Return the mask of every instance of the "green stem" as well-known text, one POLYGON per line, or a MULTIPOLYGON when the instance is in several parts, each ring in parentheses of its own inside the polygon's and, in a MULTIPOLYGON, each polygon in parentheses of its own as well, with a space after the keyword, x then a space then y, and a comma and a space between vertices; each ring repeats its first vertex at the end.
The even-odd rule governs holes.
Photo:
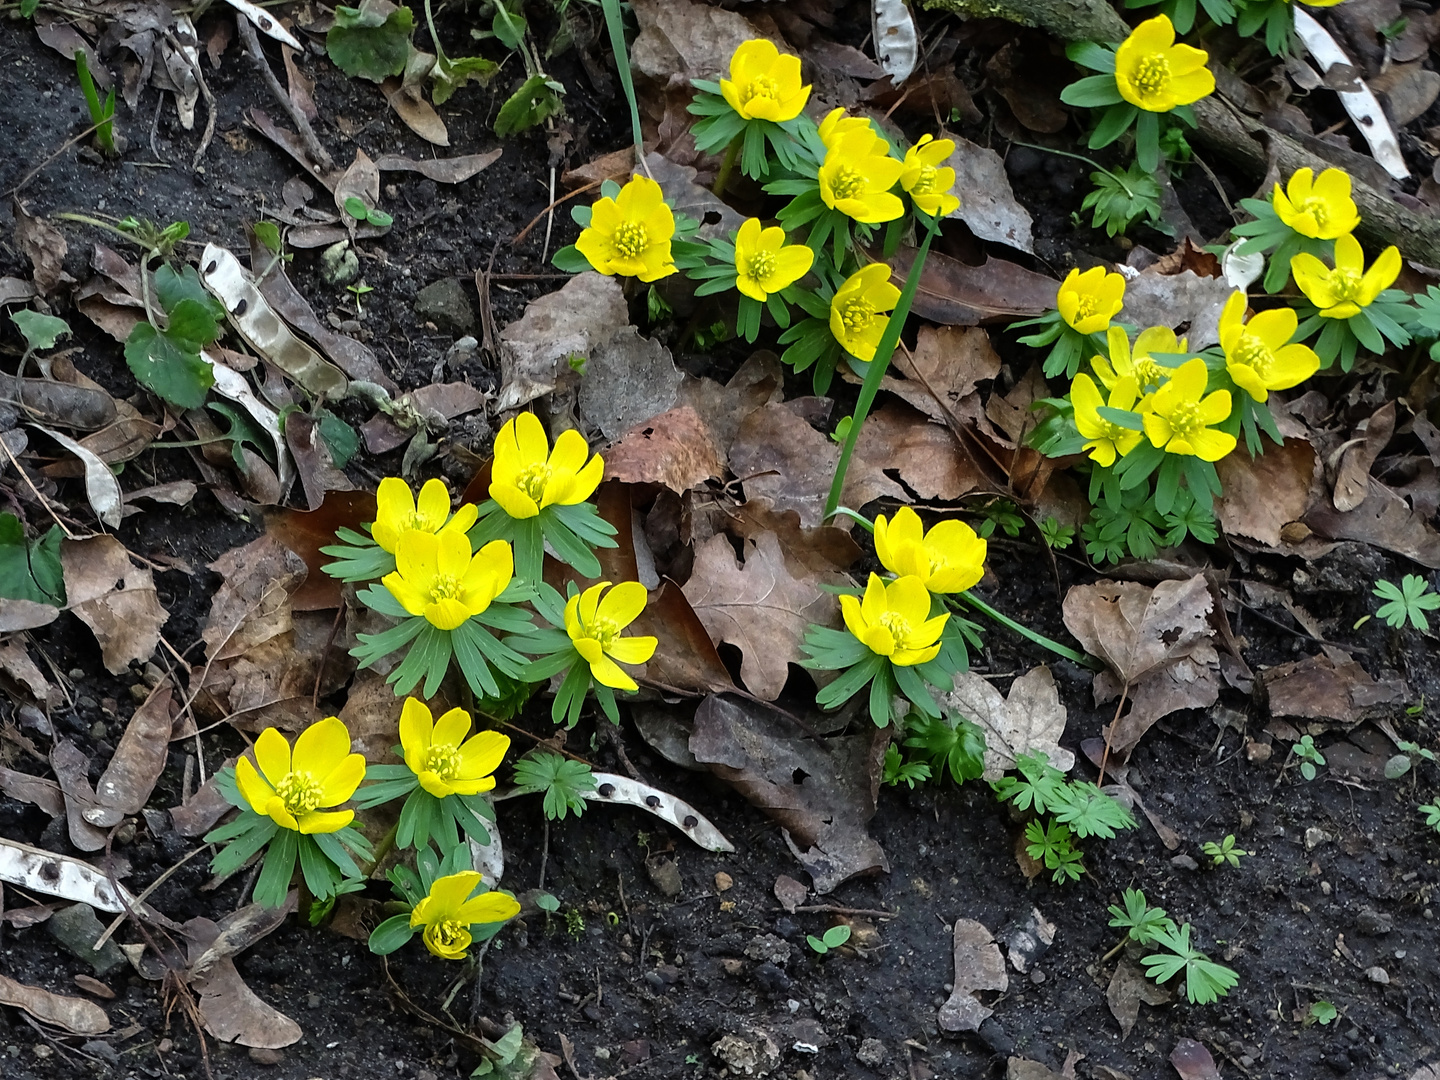
POLYGON ((430 0, 424 0, 424 13, 436 54, 437 64, 444 64, 448 59, 441 46, 433 19, 430 0))
POLYGON ((925 238, 917 251, 906 283, 866 372, 848 433, 845 439, 827 500, 822 520, 827 520, 834 515, 840 502, 845 478, 861 429, 876 396, 897 344, 914 299, 932 240, 938 234, 938 223, 931 220, 925 238))
POLYGON ((619 0, 602 0, 602 6, 618 73, 630 112, 632 124, 632 137, 635 147, 638 161, 644 160, 643 137, 626 42, 619 0))
POLYGON ((712 188, 712 192, 717 198, 722 196, 738 155, 744 136, 743 132, 734 138, 728 147, 715 182, 712 188))
POLYGON ((988 616, 1007 628, 1036 644, 1078 664, 1094 670, 1099 670, 1102 666, 1097 660, 1083 653, 1065 646, 1026 627, 1005 615, 969 592, 958 594, 957 599, 969 605, 976 610, 988 616))
POLYGON ((1115 173, 1086 156, 1064 150, 1023 142, 1016 140, 1011 140, 1011 145, 1027 148, 1073 159, 1089 165, 1110 177, 1130 196, 1134 197, 1134 192, 1125 182, 1123 176, 1115 173))
POLYGON ((362 865, 361 880, 366 880, 394 848, 399 824, 398 818, 374 849, 374 858, 367 863, 362 865))

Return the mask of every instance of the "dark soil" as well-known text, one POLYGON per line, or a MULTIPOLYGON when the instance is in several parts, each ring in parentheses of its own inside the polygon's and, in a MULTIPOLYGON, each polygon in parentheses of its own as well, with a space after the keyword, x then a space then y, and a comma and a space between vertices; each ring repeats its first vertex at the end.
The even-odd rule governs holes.
MULTIPOLYGON (((1132 760, 1132 784, 1185 841, 1171 852, 1147 824, 1109 843, 1089 842, 1084 879, 1068 887, 1024 878, 1013 855, 1019 827, 982 784, 884 790, 872 830, 890 857, 890 874, 848 884, 823 900, 843 908, 887 910, 866 950, 816 957, 804 941, 830 924, 826 912, 784 914, 771 892, 778 874, 802 875, 776 827, 718 782, 682 772, 654 756, 627 726, 622 737, 643 778, 692 800, 737 846, 732 856, 705 854, 639 811, 599 808, 551 827, 545 881, 563 909, 506 930, 486 955, 478 990, 414 945, 383 963, 360 942, 294 918, 236 962, 255 992, 300 1022, 306 1036, 271 1063, 208 1039, 208 1066, 189 1020, 160 987, 122 968, 108 976, 113 1034, 92 1043, 39 1031, 13 1009, 0 1010, 0 1075, 12 1080, 76 1077, 354 1078, 467 1076, 478 1058, 454 1032, 479 1014, 501 1024, 515 1020, 547 1052, 573 1042, 575 1077, 675 1078, 721 1075, 710 1046, 727 1033, 767 1032, 785 1058, 774 1075, 794 1077, 999 1077, 1010 1054, 1039 1060, 1058 1070, 1073 1050, 1079 1076, 1172 1077, 1168 1056, 1180 1037, 1204 1040, 1228 1077, 1408 1076, 1440 1047, 1440 944, 1434 912, 1440 840, 1415 811, 1440 780, 1430 765, 1397 782, 1348 778, 1335 768, 1306 784, 1278 741, 1267 761, 1246 745, 1271 746, 1263 705, 1227 690, 1216 710, 1175 715, 1151 732, 1132 760), (1105 910, 1132 886, 1192 926, 1198 945, 1239 972, 1240 986, 1215 1006, 1147 1007, 1124 1042, 1104 1000, 1117 940, 1105 910), (1035 910, 1057 926, 1054 943, 1000 1000, 979 1036, 943 1037, 935 1016, 953 978, 950 924, 973 918, 998 932, 1035 910), (1195 869, 1201 843, 1231 834, 1253 854, 1237 868, 1195 869), (668 898, 651 882, 645 858, 673 844, 683 889, 668 898), (1342 1013, 1330 1026, 1301 1024, 1310 1003, 1329 999, 1342 1013)), ((542 274, 543 224, 516 247, 509 241, 547 205, 551 157, 543 133, 509 139, 500 162, 461 186, 390 173, 397 229, 366 247, 363 333, 401 387, 423 386, 454 335, 420 323, 412 306, 417 290, 446 275, 468 281, 493 258, 496 273, 542 274)), ((219 127, 201 175, 186 168, 197 139, 163 110, 154 145, 170 167, 146 167, 154 90, 123 121, 133 149, 121 165, 88 164, 67 147, 25 184, 20 196, 34 215, 71 210, 189 221, 193 239, 244 249, 243 230, 300 170, 240 120, 246 106, 275 107, 232 47, 208 78, 219 102, 219 127)), ((1429 702, 1440 700, 1434 638, 1365 622, 1372 581, 1414 569, 1356 545, 1342 545, 1319 566, 1238 556, 1231 573, 1288 585, 1300 568, 1331 640, 1353 645, 1370 675, 1403 674, 1420 708, 1389 717, 1403 737, 1435 745, 1429 702)), ((7 136, 0 188, 14 187, 86 124, 72 68, 14 19, 0 28, 0 128, 7 136)), ((118 535, 137 554, 170 556, 194 568, 157 574, 169 642, 182 652, 197 641, 218 577, 203 566, 258 533, 260 522, 230 519, 204 491, 189 508, 150 510, 128 519, 118 535)), ((71 683, 75 706, 55 712, 54 727, 93 755, 97 777, 121 734, 141 672, 109 678, 88 629, 66 614, 33 638, 71 683)), ((432 152, 386 109, 379 92, 312 58, 322 116, 318 134, 338 155, 432 152)), ((1116 254, 1099 234, 1073 235, 1085 167, 1016 150, 1011 169, 1052 262, 1116 254)), ((1062 556, 1058 591, 1032 546, 998 539, 982 594, 1004 612, 1060 638, 1058 595, 1093 572, 1062 556)), ((617 147, 625 136, 622 101, 561 58, 573 128, 560 167, 617 147)), ((0 925, 0 974, 69 994, 89 965, 59 950, 43 925, 20 931, 0 925)), ((1252 668, 1314 654, 1320 647, 1282 611, 1236 607, 1230 618, 1252 668)), ((544 830, 534 799, 501 804, 507 886, 520 893, 538 883, 544 830)), ((227 914, 241 898, 242 876, 209 893, 203 857, 173 875, 150 900, 173 919, 227 914)), ((148 813, 117 848, 137 892, 194 847, 148 813)), ((444 110, 455 154, 490 149, 496 93, 467 87, 444 110)), ((120 396, 135 393, 118 346, 77 317, 78 366, 120 396)), ((1088 672, 1062 661, 1052 664, 1071 718, 1065 743, 1077 750, 1110 716, 1092 706, 1088 672)), ((0 797, 0 834, 68 851, 64 829, 33 808, 0 797)), ((996 628, 976 665, 1000 681, 1048 658, 996 628)), ((297 254, 291 275, 319 313, 355 318, 350 298, 319 283, 313 253, 297 254)), ((497 283, 491 299, 500 326, 555 282, 497 283)), ((151 451, 130 466, 155 479, 194 475, 186 457, 151 451)), ((1196 221, 1213 222, 1219 203, 1207 182, 1185 180, 1179 194, 1196 221)), ((187 755, 178 745, 151 806, 177 805, 187 755)), ((602 767, 619 769, 613 750, 583 726, 570 743, 602 767)), ((70 274, 83 279, 93 234, 68 226, 70 274)), ((212 766, 240 745, 224 728, 202 737, 212 766)), ((44 774, 46 766, 2 743, 10 767, 44 774)), ((26 275, 18 250, 0 245, 0 273, 26 275)), ((498 372, 478 358, 463 376, 492 387, 498 372)), ((568 215, 560 213, 549 250, 574 238, 568 215)), ((396 463, 366 461, 358 478, 381 476, 396 463)), ((680 357, 693 372, 711 361, 680 357)), ((548 720, 521 721, 548 735, 548 720)))

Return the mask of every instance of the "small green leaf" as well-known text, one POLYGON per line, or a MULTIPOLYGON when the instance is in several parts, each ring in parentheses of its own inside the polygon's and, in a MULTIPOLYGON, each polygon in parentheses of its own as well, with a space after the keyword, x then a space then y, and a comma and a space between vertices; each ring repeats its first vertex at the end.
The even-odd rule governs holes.
POLYGON ((181 408, 199 408, 204 402, 206 393, 214 381, 213 369, 196 352, 182 348, 166 335, 158 333, 147 321, 136 325, 126 342, 125 353, 127 364, 138 381, 166 401, 181 408))
POLYGON ((414 26, 414 13, 409 7, 391 5, 387 0, 363 0, 359 8, 340 6, 336 8, 335 21, 326 38, 326 51, 332 62, 349 76, 363 78, 376 83, 403 72, 411 49, 410 39, 414 26))
POLYGON ((256 236, 272 254, 279 255, 282 250, 282 244, 281 235, 277 225, 268 221, 255 222, 252 228, 256 236))
POLYGON ((503 137, 535 127, 562 110, 562 105, 554 84, 544 74, 537 74, 527 79, 504 104, 499 111, 494 126, 497 135, 503 137))
POLYGON ((851 935, 851 926, 844 924, 833 927, 826 931, 822 939, 827 947, 831 949, 837 948, 847 942, 851 935))
POLYGON ((362 199, 356 196, 349 196, 344 201, 344 208, 347 214, 358 221, 366 221, 370 213, 369 207, 362 199))
POLYGON ((42 314, 32 310, 26 309, 12 313, 10 317, 26 340, 30 350, 41 350, 53 348, 59 338, 70 334, 71 330, 65 321, 56 317, 42 314))
POLYGON ((393 216, 383 210, 375 209, 368 210, 367 219, 370 224, 378 228, 389 228, 393 223, 393 216))
POLYGON ((26 541, 22 524, 15 514, 0 512, 0 597, 27 600, 61 606, 65 604, 65 592, 59 554, 60 532, 58 526, 52 526, 45 536, 33 542, 26 541))
POLYGON ((220 328, 212 310, 200 301, 188 297, 179 301, 170 312, 169 325, 163 335, 183 351, 197 353, 220 336, 220 328))

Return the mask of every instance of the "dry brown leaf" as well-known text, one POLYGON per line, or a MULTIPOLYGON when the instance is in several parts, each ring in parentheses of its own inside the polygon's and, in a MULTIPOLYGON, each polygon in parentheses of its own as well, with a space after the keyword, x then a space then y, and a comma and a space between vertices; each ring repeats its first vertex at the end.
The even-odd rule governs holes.
POLYGON ((20 983, 0 974, 0 1003, 22 1009, 38 1020, 64 1029, 76 1035, 98 1035, 110 1030, 109 1018, 100 1006, 80 998, 56 994, 41 988, 20 983))
MULTIPOLYGON (((841 502, 856 509, 880 497, 909 503, 914 499, 951 501, 986 485, 986 480, 949 431, 927 421, 923 414, 901 403, 892 403, 871 414, 861 431, 847 475, 841 502)), ((827 475, 824 487, 827 493, 831 479, 827 475)))
POLYGON ((160 630, 170 616, 159 601, 150 568, 134 567, 124 546, 115 537, 103 535, 81 540, 65 540, 61 547, 61 561, 69 608, 94 632, 106 670, 115 675, 125 672, 132 661, 147 661, 159 644, 160 630))
MULTIPOLYGON (((1003 160, 997 152, 957 136, 952 136, 956 149, 943 164, 955 170, 955 190, 964 193, 960 207, 949 216, 961 219, 978 238, 996 242, 1033 254, 1032 219, 1027 210, 1015 200, 1003 160)), ((1056 108, 1063 125, 1068 119, 1064 110, 1056 108)))
POLYGON ((1172 998, 1171 993, 1146 978, 1142 970, 1122 956, 1106 990, 1106 1000, 1112 1014, 1121 1028, 1122 1041, 1128 1037, 1137 1022, 1141 1001, 1154 1007, 1168 1003, 1172 998))
POLYGON ((667 579, 650 596, 646 608, 632 625, 633 634, 655 636, 658 640, 657 652, 645 665, 644 678, 662 688, 671 687, 684 691, 721 692, 734 689, 734 684, 704 624, 700 621, 680 587, 667 579))
POLYGON ((318 422, 307 414, 297 412, 288 416, 285 422, 285 440, 295 464, 309 510, 314 511, 323 504, 326 494, 331 491, 350 491, 353 486, 347 476, 333 464, 328 446, 318 434, 318 422))
POLYGON ((725 471, 724 456, 704 422, 692 407, 682 404, 635 426, 604 453, 607 478, 632 483, 659 483, 680 495, 708 480, 722 478, 725 471))
POLYGON ((767 350, 760 350, 750 356, 723 386, 713 380, 686 375, 677 392, 677 403, 693 407, 713 436, 723 459, 729 452, 745 416, 763 404, 783 401, 784 369, 775 354, 767 350))
POLYGON ((1004 991, 1008 989, 1008 978, 1003 957, 988 928, 973 919, 956 919, 953 930, 954 972, 953 990, 949 998, 939 1009, 938 1023, 942 1030, 949 1032, 977 1031, 993 1010, 981 1003, 975 995, 977 991, 1004 991))
POLYGON ((1324 653, 1271 668, 1260 673, 1272 716, 1334 721, 1347 725, 1357 723, 1377 707, 1410 701, 1411 692, 1404 680, 1392 679, 1377 682, 1344 651, 1327 648, 1324 653))
POLYGON ((1039 414, 1031 408, 1034 402, 1050 396, 1040 365, 1036 364, 1030 367, 1026 374, 1004 395, 992 394, 986 402, 985 411, 987 416, 1017 447, 1022 445, 1026 436, 1039 422, 1039 414))
POLYGON ((341 601, 341 583, 323 572, 321 567, 332 559, 318 549, 335 543, 335 530, 342 527, 358 530, 362 524, 372 522, 376 514, 375 494, 368 492, 332 491, 327 494, 321 508, 308 512, 286 509, 267 512, 265 519, 267 533, 301 557, 307 566, 307 575, 303 583, 291 596, 291 610, 300 611, 337 608, 341 601))
POLYGON ((341 221, 354 222, 345 209, 345 203, 350 198, 359 198, 369 210, 378 208, 380 197, 380 173, 373 160, 361 149, 357 147, 354 159, 334 186, 334 204, 342 215, 341 221))
POLYGON ((58 690, 53 687, 30 657, 24 645, 25 638, 9 640, 0 645, 0 684, 22 701, 27 697, 48 712, 51 707, 64 699, 58 690))
POLYGON ((1373 477, 1368 477, 1369 493, 1362 503, 1347 513, 1337 511, 1323 499, 1311 507, 1303 519, 1303 524, 1320 536, 1332 540, 1357 540, 1404 556, 1432 569, 1440 568, 1440 536, 1421 515, 1415 513, 1403 497, 1373 477))
POLYGON ((375 160, 376 167, 383 172, 392 171, 404 171, 418 173, 438 183, 460 183, 471 178, 490 166, 501 157, 504 148, 497 148, 489 152, 444 158, 413 159, 398 155, 383 155, 375 160))
POLYGON ((204 976, 193 978, 191 985, 199 994, 198 1004, 207 1032, 221 1040, 246 1046, 267 1049, 277 1049, 294 1044, 303 1036, 303 1031, 295 1021, 257 997, 240 976, 232 960, 227 957, 216 963, 204 976))
POLYGON ((171 713, 173 694, 170 681, 162 680, 132 716, 111 760, 96 786, 97 809, 84 813, 90 824, 105 828, 119 824, 124 816, 135 814, 144 808, 165 766, 172 727, 171 713))
POLYGON ((1358 426, 1354 436, 1344 447, 1336 474, 1332 501, 1335 509, 1343 513, 1358 508, 1369 495, 1369 477, 1375 462, 1392 438, 1395 426, 1395 402, 1391 399, 1358 426))
POLYGON ((50 780, 0 766, 0 792, 12 799, 37 806, 52 818, 58 818, 65 813, 64 799, 59 785, 50 780))
POLYGON ((1157 264, 1127 281, 1125 293, 1125 319, 1139 327, 1162 326, 1181 331, 1192 349, 1200 349, 1218 343, 1219 316, 1234 289, 1223 279, 1198 274, 1188 269, 1175 273, 1167 273, 1157 264))
POLYGON ((70 280, 63 270, 63 262, 68 250, 68 244, 61 232, 44 220, 30 216, 17 199, 11 204, 15 220, 15 237, 17 244, 31 262, 33 269, 32 279, 36 290, 41 296, 50 296, 61 283, 70 280))
POLYGON ((836 623, 836 604, 816 583, 814 576, 795 577, 788 568, 777 536, 766 532, 744 546, 744 566, 739 563, 728 538, 716 535, 697 550, 692 575, 682 590, 714 641, 732 644, 742 652, 741 677, 749 691, 764 700, 777 700, 786 685, 790 663, 798 663, 804 655, 801 646, 808 625, 836 623))
MULTIPOLYGON (((743 41, 767 36, 742 15, 691 0, 636 0, 632 6, 640 32, 631 47, 631 63, 638 74, 666 82, 673 81, 688 86, 691 79, 715 79, 728 76, 730 57, 743 41)), ((779 47, 786 49, 784 41, 772 38, 779 47)))
POLYGON ((634 427, 673 407, 677 402, 677 392, 682 376, 675 364, 669 349, 654 339, 641 336, 634 326, 621 327, 605 341, 597 342, 590 351, 578 392, 580 415, 591 427, 598 428, 607 439, 615 440, 634 427))
POLYGON ((1281 529, 1286 525, 1301 519, 1309 505, 1311 485, 1319 472, 1319 460, 1312 445, 1305 439, 1287 438, 1281 446, 1267 445, 1264 453, 1254 459, 1244 453, 1232 453, 1216 464, 1222 487, 1222 495, 1215 503, 1215 515, 1225 534, 1248 537, 1274 549, 1282 545, 1281 529))
MULTIPOLYGON (((365 755, 368 764, 393 764, 399 761, 392 749, 396 742, 400 715, 405 699, 396 696, 393 687, 381 676, 371 672, 362 672, 350 687, 345 703, 338 715, 350 731, 353 751, 365 755)), ((439 711, 431 710, 437 717, 452 706, 446 705, 439 711)), ((433 705, 438 706, 443 703, 437 700, 433 705)))
POLYGON ((757 705, 711 695, 698 708, 689 747, 695 758, 784 828, 791 850, 811 874, 817 894, 827 894, 851 877, 890 869, 883 851, 865 829, 875 812, 882 762, 889 739, 886 730, 872 727, 858 735, 816 739, 805 731, 757 705))
POLYGON ((567 362, 572 355, 587 357, 629 325, 629 314, 621 286, 615 278, 588 271, 572 277, 563 288, 529 303, 522 317, 500 332, 501 388, 495 407, 496 413, 506 413, 565 386, 575 385, 580 379, 567 362))
POLYGON ((797 401, 783 403, 768 403, 749 412, 741 422, 730 452, 731 470, 742 484, 749 499, 764 498, 780 512, 795 511, 806 528, 822 525, 824 504, 839 456, 837 445, 806 422, 796 411, 797 401))
MULTIPOLYGON (((1177 656, 1144 675, 1128 694, 1129 708, 1109 732, 1112 749, 1124 753, 1138 743, 1148 729, 1162 717, 1179 710, 1205 708, 1216 703, 1222 682, 1218 653, 1209 641, 1200 641, 1193 644, 1185 655, 1177 656)), ((1105 671, 1096 677, 1094 687, 1096 704, 1102 704, 1120 697, 1121 686, 1111 673, 1105 671)))
POLYGON ((804 528, 796 511, 776 511, 767 499, 753 499, 738 505, 729 505, 718 499, 695 499, 692 503, 690 517, 690 541, 700 545, 722 531, 738 539, 755 540, 763 533, 773 533, 778 540, 792 575, 801 576, 808 571, 819 575, 847 569, 861 557, 861 550, 849 533, 836 525, 804 528))
POLYGON ((1170 1062, 1182 1080, 1222 1080, 1222 1076, 1209 1050, 1201 1043, 1189 1038, 1180 1038, 1170 1056, 1170 1062))
POLYGON ((960 401, 974 392, 979 382, 994 379, 1000 370, 1001 360, 991 345, 988 333, 979 327, 926 327, 920 329, 914 353, 897 353, 892 365, 905 379, 886 376, 882 383, 882 388, 901 397, 913 407, 941 422, 952 422, 962 416, 960 401))
POLYGON ((73 845, 81 851, 98 851, 105 847, 106 833, 89 822, 84 814, 99 808, 88 778, 90 758, 66 738, 55 740, 50 753, 50 762, 63 795, 69 836, 73 845))
MULTIPOLYGON (((974 326, 991 319, 1035 316, 1054 307, 1059 284, 1053 279, 1026 269, 1015 263, 992 257, 979 266, 973 266, 932 250, 928 255, 912 307, 913 314, 943 325, 974 326)), ((892 280, 897 288, 904 286, 915 252, 914 248, 902 248, 888 262, 892 269, 892 280)))
POLYGON ((941 705, 978 724, 986 733, 985 779, 993 781, 1014 767, 1017 756, 1037 752, 1043 753, 1056 768, 1067 773, 1074 765, 1074 753, 1057 745, 1066 725, 1067 713, 1049 668, 1042 665, 1013 680, 1008 699, 983 676, 968 671, 956 675, 953 690, 941 697, 941 705))

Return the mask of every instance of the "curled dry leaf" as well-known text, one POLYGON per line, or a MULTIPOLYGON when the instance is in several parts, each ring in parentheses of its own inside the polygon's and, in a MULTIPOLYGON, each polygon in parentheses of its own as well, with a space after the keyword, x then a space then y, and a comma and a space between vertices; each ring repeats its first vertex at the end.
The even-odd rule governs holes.
POLYGON ((741 677, 750 691, 764 700, 778 699, 789 676, 789 664, 802 660, 801 644, 809 624, 838 624, 835 601, 819 587, 813 574, 797 578, 789 571, 776 535, 767 533, 744 545, 743 566, 726 536, 714 536, 697 550, 692 575, 684 587, 684 594, 714 641, 732 644, 742 652, 741 677))
POLYGON ((37 806, 51 818, 61 817, 65 813, 63 795, 58 784, 50 780, 0 766, 0 792, 13 800, 37 806))
POLYGON ((53 622, 59 617, 60 609, 51 605, 40 602, 8 598, 0 598, 0 633, 11 633, 16 631, 39 628, 53 622))
POLYGON ((1389 443, 1395 429, 1395 401, 1389 400, 1357 428, 1354 438, 1345 444, 1336 473, 1332 502, 1336 510, 1344 513, 1358 508, 1369 495, 1369 479, 1374 463, 1389 443))
POLYGON ((711 479, 721 479, 725 471, 724 455, 705 423, 690 405, 680 405, 634 426, 604 453, 606 478, 632 483, 658 483, 681 495, 711 479))
POLYGON ((318 434, 319 426, 314 417, 297 411, 288 417, 285 424, 284 438, 294 460, 309 510, 316 510, 323 504, 326 494, 331 491, 349 491, 353 486, 346 475, 332 463, 328 444, 318 434))
POLYGON ((1166 274, 1158 264, 1130 278, 1125 287, 1125 319, 1140 327, 1161 326, 1183 331, 1192 349, 1200 349, 1219 343, 1219 317, 1233 290, 1225 279, 1198 274, 1189 269, 1166 274))
POLYGON ((938 1022, 941 1029, 950 1032, 977 1031, 993 1010, 981 1003, 975 995, 977 991, 1004 991, 1008 989, 1008 978, 1003 957, 989 930, 981 923, 968 919, 956 919, 953 930, 955 971, 952 994, 939 1010, 938 1022))
POLYGON ((503 878, 504 866, 504 849, 501 835, 496 822, 486 822, 486 830, 489 840, 487 844, 481 844, 473 837, 468 837, 468 843, 471 854, 473 868, 479 872, 483 881, 488 889, 495 889, 503 878))
POLYGON ((68 250, 68 244, 63 234, 45 220, 30 216, 16 198, 11 204, 15 222, 15 240, 33 266, 32 278, 36 291, 42 296, 50 296, 62 283, 70 280, 63 269, 63 263, 68 250))
POLYGON ((53 743, 50 753, 50 762, 64 799, 67 827, 72 844, 81 851, 98 851, 105 847, 106 832, 89 823, 84 814, 99 808, 89 778, 90 757, 69 740, 62 738, 53 743))
POLYGON ((77 1035, 98 1035, 110 1030, 109 1018, 100 1006, 80 998, 56 994, 41 988, 20 983, 0 974, 0 1003, 20 1008, 42 1022, 56 1026, 77 1035))
POLYGON ((87 498, 100 521, 112 528, 118 527, 122 518, 123 496, 118 480, 106 462, 91 450, 65 435, 38 424, 31 425, 49 436, 79 459, 83 463, 87 498))
POLYGON ((380 172, 371 158, 361 149, 357 147, 354 159, 337 180, 333 188, 334 204, 348 228, 356 223, 346 210, 346 201, 351 198, 357 198, 369 209, 377 209, 380 199, 380 172))
MULTIPOLYGON (((942 325, 974 326, 993 319, 1031 317, 1053 308, 1059 284, 1053 279, 1002 259, 991 257, 981 265, 973 266, 933 250, 928 255, 912 307, 916 315, 942 325)), ((914 258, 915 248, 901 248, 888 262, 892 269, 892 282, 902 289, 914 258)))
POLYGON ((211 364, 215 391, 240 405, 256 422, 258 428, 266 433, 271 440, 278 464, 278 479, 282 492, 288 490, 295 477, 295 469, 281 428, 288 426, 282 423, 278 413, 259 399, 241 374, 207 353, 201 353, 211 364))
POLYGON ((73 611, 95 634, 107 672, 117 675, 127 670, 131 662, 148 660, 159 643, 160 630, 170 616, 159 602, 150 568, 134 567, 124 546, 112 536, 98 536, 83 540, 65 540, 61 546, 61 560, 69 611, 73 611))
POLYGON ((1363 501, 1351 511, 1342 513, 1322 499, 1312 506, 1304 516, 1302 523, 1321 537, 1333 540, 1358 540, 1407 557, 1431 569, 1440 568, 1440 536, 1422 515, 1416 513, 1401 495, 1372 477, 1368 477, 1368 493, 1363 501))
POLYGON ((111 394, 96 386, 76 386, 41 378, 20 378, 0 372, 0 398, 23 406, 28 415, 49 424, 85 431, 99 430, 114 422, 117 417, 117 405, 111 394))
POLYGON ((169 680, 164 680, 156 686, 132 716, 112 758, 96 786, 96 808, 84 812, 85 819, 97 827, 107 828, 118 825, 124 816, 135 814, 144 808, 165 766, 172 723, 173 692, 169 680))
POLYGON ((1041 665, 1014 680, 1007 698, 985 678, 973 672, 964 672, 956 675, 954 689, 941 697, 941 705, 976 723, 985 731, 986 742, 984 779, 992 782, 1014 767, 1017 756, 1038 752, 1044 754, 1053 766, 1067 773, 1076 761, 1073 752, 1057 745, 1067 722, 1067 713, 1049 668, 1041 665))
POLYGON ((86 904, 98 910, 117 914, 125 910, 125 901, 135 908, 135 899, 123 888, 112 885, 103 874, 81 860, 32 847, 0 837, 0 880, 27 890, 86 904))
POLYGON ((761 718, 759 706, 712 694, 698 708, 689 746, 695 758, 784 828, 789 846, 812 876, 816 893, 824 895, 852 877, 890 869, 884 852, 865 828, 874 815, 888 731, 872 727, 856 735, 818 739, 768 711, 761 718))
POLYGON ((323 572, 322 566, 332 558, 321 553, 320 548, 334 543, 336 530, 342 527, 358 530, 362 524, 373 522, 376 514, 375 493, 351 491, 329 491, 318 509, 308 512, 286 509, 269 511, 265 517, 266 532, 303 559, 307 568, 305 580, 291 595, 292 610, 299 611, 337 608, 341 601, 341 583, 323 572))
POLYGON ((944 163, 956 172, 955 191, 961 193, 960 207, 950 215, 963 221, 977 237, 1034 254, 1031 215, 1015 199, 1003 160, 997 152, 952 134, 956 149, 944 163))
POLYGON ((704 849, 716 852, 732 852, 736 849, 713 824, 688 803, 664 791, 639 781, 615 774, 594 772, 596 788, 583 794, 588 801, 628 804, 649 812, 674 826, 704 849))
POLYGON ((1147 978, 1139 967, 1126 958, 1122 957, 1107 987, 1106 994, 1107 1005, 1121 1029, 1122 1041, 1128 1037, 1137 1022, 1141 1002, 1155 1007, 1172 1001, 1172 993, 1147 978))
POLYGON ((1222 1076, 1209 1050, 1200 1042, 1187 1038, 1180 1038, 1170 1056, 1170 1062, 1182 1080, 1222 1080, 1222 1076))
POLYGON ((1411 699, 1411 691, 1403 679, 1374 680, 1348 653, 1327 647, 1321 654, 1267 669, 1260 674, 1272 716, 1334 721, 1351 726, 1382 707, 1395 705, 1411 699))
POLYGON ((591 357, 598 347, 614 338, 630 321, 622 287, 616 279, 589 270, 570 279, 562 289, 530 302, 521 318, 500 332, 501 388, 494 410, 505 414, 555 390, 562 384, 573 385, 579 378, 567 362, 572 355, 591 357))
POLYGON ((721 692, 734 689, 734 684, 705 626, 698 617, 680 587, 667 580, 651 595, 645 609, 632 625, 633 634, 655 636, 659 640, 656 652, 645 666, 645 679, 656 686, 694 692, 721 692))
POLYGON ((490 166, 502 156, 503 148, 498 148, 489 152, 434 159, 415 159, 397 155, 384 155, 376 159, 374 164, 381 172, 394 171, 404 171, 418 173, 438 183, 460 183, 471 178, 490 166))
MULTIPOLYGON (((382 82, 381 89, 387 102, 394 111, 413 132, 433 145, 446 147, 451 146, 447 126, 431 104, 423 98, 418 87, 414 85, 408 85, 398 77, 389 77, 382 82)), ((336 189, 337 201, 340 202, 340 193, 347 185, 343 179, 336 189)), ((376 170, 377 188, 378 195, 378 170, 376 170)), ((363 152, 357 151, 357 161, 363 152)))

